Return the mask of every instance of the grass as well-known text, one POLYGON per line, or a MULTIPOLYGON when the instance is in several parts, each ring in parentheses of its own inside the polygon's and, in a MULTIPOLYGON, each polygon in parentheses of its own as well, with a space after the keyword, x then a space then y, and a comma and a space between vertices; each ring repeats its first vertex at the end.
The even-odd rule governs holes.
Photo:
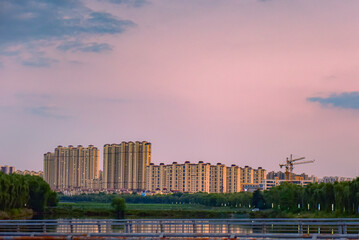
MULTIPOLYGON (((126 210, 205 210, 209 211, 228 212, 232 212, 241 210, 237 208, 223 207, 211 207, 203 205, 197 204, 136 204, 126 203, 126 210)), ((104 203, 82 202, 72 203, 66 202, 60 202, 59 207, 74 209, 88 210, 89 209, 102 209, 111 210, 112 208, 110 203, 104 203)))
MULTIPOLYGON (((196 204, 132 204, 126 203, 126 218, 228 218, 238 214, 242 216, 246 212, 238 208, 222 207, 212 207, 196 204)), ((74 203, 66 202, 60 202, 57 208, 49 209, 49 213, 56 215, 66 215, 87 216, 107 216, 111 217, 113 214, 113 209, 109 203, 78 202, 74 203)))
POLYGON ((25 208, 21 209, 12 209, 5 211, 0 211, 0 218, 1 220, 8 219, 31 219, 33 216, 33 210, 25 208))

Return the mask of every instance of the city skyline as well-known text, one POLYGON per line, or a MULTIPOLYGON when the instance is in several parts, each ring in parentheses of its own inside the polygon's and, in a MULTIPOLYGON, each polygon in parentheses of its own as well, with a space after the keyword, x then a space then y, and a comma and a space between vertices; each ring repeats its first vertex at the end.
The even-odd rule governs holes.
MULTIPOLYGON (((124 141, 119 142, 121 143, 103 144, 104 149, 98 148, 99 155, 98 153, 98 159, 103 159, 98 161, 98 170, 103 172, 104 164, 104 160, 103 162, 106 147, 111 146, 121 146, 122 143, 130 143, 134 144, 139 142, 148 143, 152 146, 152 144, 147 141, 130 141, 126 142, 124 141)), ((234 161, 231 163, 224 163, 229 166, 244 167, 253 166, 256 168, 262 169, 261 165, 255 166, 257 165, 251 165, 251 162, 246 162, 234 161)), ((314 175, 320 177, 340 177, 345 178, 349 176, 332 175, 326 174, 322 175, 318 175, 314 172, 305 172, 300 170, 296 171, 296 168, 293 172, 293 174, 305 174, 314 175)), ((222 161, 212 162, 204 160, 180 160, 178 164, 183 164, 187 162, 205 162, 203 163, 208 164, 215 165, 222 161)), ((150 164, 171 164, 178 161, 154 161, 150 164)), ((282 172, 284 175, 285 171, 280 167, 277 169, 268 169, 268 172, 282 172)), ((55 150, 59 147, 64 148, 72 148, 76 149, 75 145, 70 144, 69 146, 63 145, 58 145, 55 150)), ((46 165, 45 168, 43 163, 43 167, 39 169, 27 169, 21 168, 27 171, 45 171, 46 165)), ((54 154, 50 152, 46 152, 45 154, 42 154, 42 162, 44 162, 44 156, 45 158, 45 162, 47 158, 48 160, 47 154, 54 154)), ((92 144, 88 144, 89 147, 93 147, 97 149, 97 147, 92 144)), ((10 164, 6 164, 3 166, 15 167, 10 164)), ((77 146, 82 148, 82 144, 78 144, 77 146)), ((286 160, 283 159, 282 163, 286 160)), ((356 178, 355 176, 351 178, 356 178)), ((151 153, 152 156, 152 150, 151 153)))
POLYGON ((203 161, 213 163, 259 166, 270 171, 280 171, 279 165, 291 154, 317 160, 313 164, 299 166, 293 171, 310 173, 320 177, 327 176, 357 177, 359 173, 359 152, 357 148, 357 131, 359 127, 359 45, 359 16, 355 10, 359 7, 359 1, 318 0, 314 2, 275 0, 231 0, 227 1, 207 0, 190 1, 132 0, 45 1, 39 0, 18 1, 2 0, 0 4, 0 96, 0 165, 11 165, 18 169, 41 170, 43 153, 60 145, 93 145, 100 148, 100 169, 103 163, 102 146, 107 143, 144 139, 152 144, 152 163, 162 163, 203 161))

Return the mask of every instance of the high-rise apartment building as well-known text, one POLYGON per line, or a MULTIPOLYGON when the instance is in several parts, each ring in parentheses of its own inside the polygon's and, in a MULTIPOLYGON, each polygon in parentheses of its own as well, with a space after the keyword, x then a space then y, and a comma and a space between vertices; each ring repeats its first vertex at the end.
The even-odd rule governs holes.
POLYGON ((266 170, 261 167, 258 167, 258 169, 253 169, 253 182, 254 184, 258 184, 262 183, 262 181, 266 179, 266 170))
POLYGON ((245 168, 240 168, 241 174, 241 183, 253 183, 254 171, 253 171, 254 169, 248 166, 243 167, 245 168))
POLYGON ((49 152, 45 154, 44 155, 44 177, 45 181, 49 184, 51 189, 56 189, 57 185, 57 181, 55 180, 57 177, 57 170, 55 162, 54 153, 49 152))
POLYGON ((151 159, 151 143, 145 141, 141 142, 135 141, 137 142, 123 142, 120 144, 107 144, 104 146, 103 181, 103 188, 110 190, 118 189, 121 190, 142 190, 146 188, 146 167, 150 165, 151 159))
POLYGON ((235 165, 234 164, 229 167, 227 167, 223 164, 212 165, 208 163, 198 162, 197 164, 187 161, 181 165, 174 161, 172 164, 165 165, 162 163, 159 165, 150 164, 146 170, 146 188, 148 191, 161 193, 174 192, 184 192, 193 193, 197 192, 218 193, 231 193, 243 191, 253 191, 260 188, 262 183, 266 178, 266 170, 259 167, 258 169, 254 169, 248 166, 242 168, 235 165))
POLYGON ((99 150, 91 144, 86 148, 80 145, 79 144, 76 148, 71 145, 67 147, 58 146, 53 153, 49 152, 44 155, 44 175, 45 179, 49 184, 51 188, 59 190, 78 188, 80 189, 93 188, 93 181, 99 177, 99 150))
POLYGON ((191 193, 200 192, 209 192, 210 188, 210 163, 204 163, 201 161, 197 164, 191 163, 187 161, 183 164, 179 164, 176 162, 171 163, 173 164, 165 165, 162 163, 159 165, 150 164, 147 168, 147 174, 146 189, 151 191, 170 192, 187 192, 191 193))
POLYGON ((233 164, 229 167, 227 167, 227 192, 232 193, 241 191, 241 168, 233 164))
POLYGON ((255 169, 248 167, 241 168, 235 165, 227 167, 223 164, 212 165, 208 163, 198 162, 197 164, 186 161, 185 163, 181 164, 174 162, 171 164, 165 165, 162 163, 159 165, 150 164, 147 168, 146 173, 146 190, 153 192, 160 192, 164 193, 169 192, 186 192, 193 193, 197 192, 218 193, 230 193, 244 191, 253 191, 259 188, 263 180, 266 179, 266 170, 261 168, 255 169))
POLYGON ((259 186, 266 178, 266 170, 261 167, 257 168, 259 169, 254 169, 248 166, 243 167, 245 168, 241 168, 241 191, 253 191, 260 188, 259 186))
POLYGON ((227 169, 225 165, 220 163, 217 163, 217 165, 211 165, 210 168, 210 193, 223 193, 227 192, 227 169))

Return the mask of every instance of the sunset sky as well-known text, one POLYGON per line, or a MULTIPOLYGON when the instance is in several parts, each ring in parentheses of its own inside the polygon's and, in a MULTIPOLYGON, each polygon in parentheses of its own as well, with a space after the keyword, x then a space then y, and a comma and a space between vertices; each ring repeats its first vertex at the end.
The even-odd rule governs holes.
POLYGON ((54 150, 57 145, 96 145, 100 150, 100 169, 102 169, 103 144, 145 140, 152 143, 152 163, 183 161, 234 164, 241 166, 263 167, 269 171, 280 171, 279 165, 291 154, 297 157, 305 156, 307 160, 316 159, 315 164, 298 165, 294 171, 323 176, 338 176, 355 177, 359 175, 359 0, 318 0, 314 1, 292 0, 90 0, 83 1, 71 0, 52 1, 40 0, 0 0, 0 165, 14 165, 16 169, 43 170, 43 153, 54 150))

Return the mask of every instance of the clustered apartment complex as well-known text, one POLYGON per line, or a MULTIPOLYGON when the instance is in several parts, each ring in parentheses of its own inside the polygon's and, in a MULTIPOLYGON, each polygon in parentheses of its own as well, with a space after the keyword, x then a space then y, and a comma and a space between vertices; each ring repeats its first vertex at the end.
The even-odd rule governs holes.
POLYGON ((52 189, 59 191, 68 191, 79 190, 83 192, 89 191, 124 192, 136 192, 145 190, 155 193, 184 192, 194 193, 197 192, 220 193, 250 191, 260 188, 262 181, 266 179, 266 170, 260 168, 256 169, 246 166, 244 168, 233 165, 228 167, 220 163, 213 165, 201 161, 196 164, 188 161, 180 165, 176 162, 166 165, 162 163, 158 165, 151 164, 151 143, 145 141, 141 142, 138 141, 134 142, 123 142, 119 144, 108 144, 104 145, 103 159, 103 173, 99 172, 99 150, 95 147, 91 145, 86 148, 80 145, 76 147, 70 146, 68 147, 58 146, 55 151, 44 154, 44 178, 49 184, 52 189))
POLYGON ((44 154, 44 178, 51 188, 57 190, 69 190, 78 188, 81 189, 90 189, 94 188, 98 185, 99 169, 99 150, 91 144, 86 148, 80 145, 75 148, 71 145, 67 147, 58 146, 53 153, 51 152, 44 154))
POLYGON ((261 168, 256 169, 246 166, 244 168, 234 165, 228 167, 223 164, 212 165, 201 161, 196 164, 187 161, 183 164, 178 164, 177 162, 167 165, 162 163, 159 165, 155 165, 152 163, 147 167, 146 176, 146 188, 148 191, 161 193, 172 192, 186 192, 193 193, 198 192, 221 193, 251 191, 254 189, 258 189, 262 181, 266 179, 266 170, 261 168))

